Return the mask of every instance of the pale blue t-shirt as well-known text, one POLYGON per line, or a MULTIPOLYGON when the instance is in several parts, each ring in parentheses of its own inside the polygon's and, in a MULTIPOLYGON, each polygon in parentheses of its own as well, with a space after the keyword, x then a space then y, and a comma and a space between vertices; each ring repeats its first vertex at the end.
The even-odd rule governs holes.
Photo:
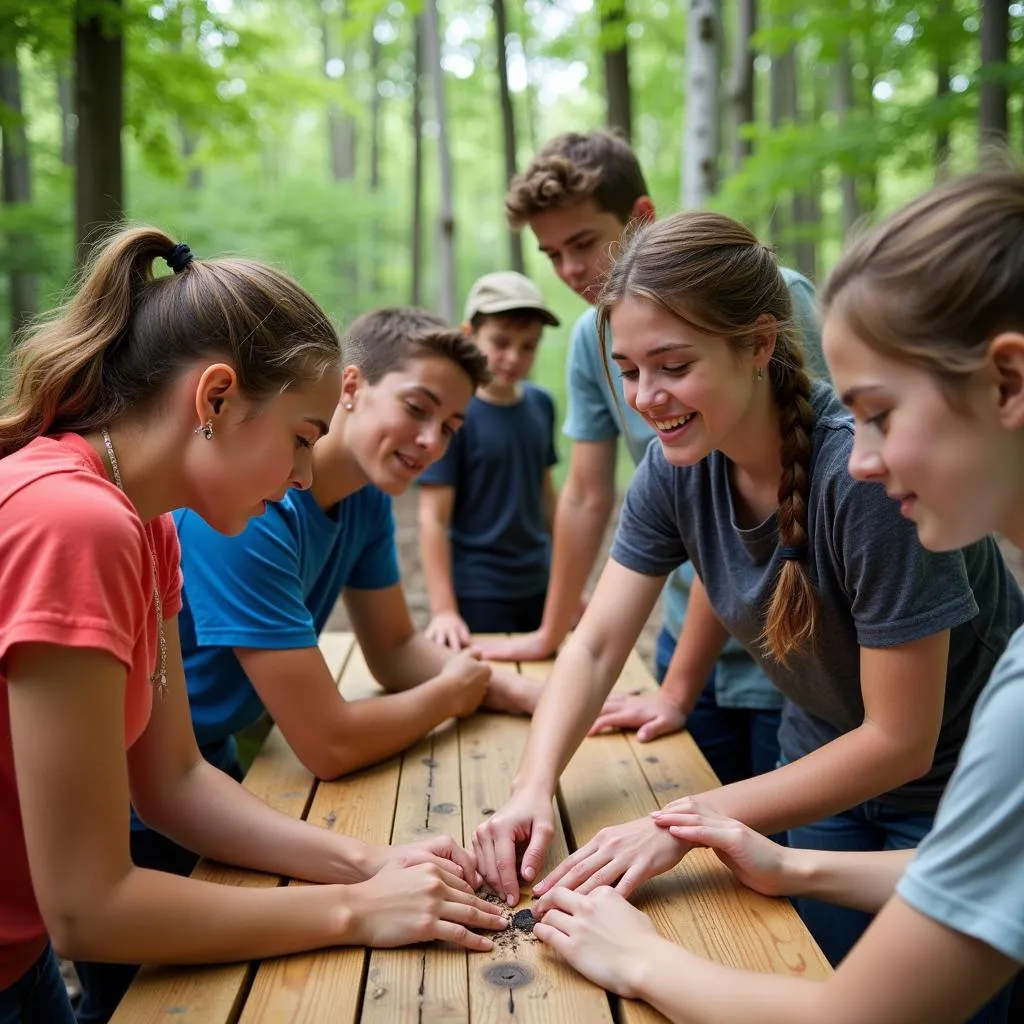
POLYGON ((916 910, 956 931, 974 937, 1015 960, 1024 962, 1024 705, 1024 628, 1015 633, 978 700, 959 760, 938 810, 935 823, 897 887, 898 895, 916 910))
MULTIPOLYGON (((580 316, 573 327, 567 369, 567 410, 562 432, 574 441, 595 442, 612 440, 622 435, 635 464, 639 465, 655 433, 642 417, 626 405, 621 378, 613 366, 611 372, 614 389, 609 383, 597 335, 596 309, 590 308, 580 316)), ((781 707, 782 698, 743 648, 735 640, 729 639, 716 666, 715 681, 716 701, 721 706, 767 710, 781 707)), ((779 268, 791 292, 795 317, 803 336, 805 360, 812 376, 827 376, 821 353, 820 329, 814 287, 806 277, 788 268, 779 268)), ((687 606, 693 570, 689 563, 669 576, 664 593, 664 627, 674 640, 678 640, 687 606)), ((606 338, 606 354, 610 357, 612 339, 606 338)))
POLYGON ((197 741, 204 746, 226 741, 232 734, 258 721, 265 708, 234 653, 234 648, 283 650, 315 647, 341 592, 347 587, 364 590, 384 589, 400 582, 391 499, 376 488, 368 485, 325 512, 308 491, 290 490, 282 501, 269 504, 265 515, 252 519, 242 534, 232 537, 219 534, 194 512, 179 509, 174 515, 181 545, 184 588, 179 624, 188 693, 197 741))

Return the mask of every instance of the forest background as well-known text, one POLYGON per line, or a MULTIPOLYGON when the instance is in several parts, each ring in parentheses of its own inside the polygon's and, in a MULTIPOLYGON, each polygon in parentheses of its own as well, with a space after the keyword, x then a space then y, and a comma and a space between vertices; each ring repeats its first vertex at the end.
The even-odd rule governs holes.
MULTIPOLYGON (((0 364, 19 327, 57 303, 97 234, 118 221, 158 224, 202 255, 230 252, 272 261, 297 277, 342 326, 360 312, 379 304, 422 303, 457 321, 465 292, 478 274, 512 267, 534 276, 564 325, 546 332, 534 373, 564 409, 564 365, 571 324, 584 306, 554 275, 529 233, 509 233, 501 209, 506 183, 554 133, 608 125, 626 134, 640 156, 659 215, 701 206, 729 212, 776 245, 781 259, 819 283, 837 257, 845 233, 948 174, 977 166, 991 144, 1024 150, 1024 3, 991 0, 553 0, 0 0, 0 364)), ((411 503, 398 508, 406 571, 416 575, 411 503)), ((624 485, 633 467, 622 457, 618 479, 624 485)))

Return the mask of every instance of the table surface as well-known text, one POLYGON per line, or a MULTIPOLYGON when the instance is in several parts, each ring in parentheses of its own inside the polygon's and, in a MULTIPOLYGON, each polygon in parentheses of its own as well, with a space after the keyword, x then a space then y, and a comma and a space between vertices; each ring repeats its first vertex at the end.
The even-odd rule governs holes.
MULTIPOLYGON (((644 1004, 622 1000, 589 983, 530 935, 509 929, 489 953, 469 953, 440 942, 392 951, 349 946, 250 963, 181 968, 143 968, 115 1015, 113 1024, 209 1024, 285 1022, 348 1024, 448 1024, 508 1021, 599 1024, 663 1021, 663 1016, 644 1004)), ((468 844, 476 824, 505 801, 530 725, 524 717, 484 713, 446 724, 399 756, 335 782, 317 782, 292 753, 278 730, 272 731, 245 778, 246 787, 282 812, 367 841, 398 844, 442 832, 468 844)), ((696 953, 727 965, 811 978, 826 975, 829 965, 787 900, 765 898, 741 887, 708 850, 689 853, 677 868, 642 886, 636 900, 662 934, 696 953)), ((636 818, 678 798, 716 785, 715 777, 687 733, 640 744, 631 733, 586 738, 562 777, 559 796, 560 818, 547 862, 550 867, 605 826, 636 818)), ((359 698, 379 691, 351 634, 327 633, 320 644, 347 698, 359 698)), ((262 886, 300 883, 204 861, 194 874, 229 885, 262 886)), ((619 690, 654 688, 655 682, 634 651, 616 685, 619 690)), ((544 678, 551 663, 521 664, 522 673, 544 678)), ((528 893, 515 910, 531 905, 528 893)))

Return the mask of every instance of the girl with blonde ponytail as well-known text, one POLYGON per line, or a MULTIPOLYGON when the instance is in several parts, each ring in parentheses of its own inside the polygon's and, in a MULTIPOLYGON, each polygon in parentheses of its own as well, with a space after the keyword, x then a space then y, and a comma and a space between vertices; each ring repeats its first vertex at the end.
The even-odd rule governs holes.
MULTIPOLYGON (((931 553, 920 546, 913 527, 880 486, 854 481, 847 470, 855 427, 829 383, 809 380, 792 324, 789 294, 772 253, 739 223, 719 214, 692 211, 638 229, 614 266, 599 301, 599 323, 612 334, 611 359, 624 381, 625 399, 658 433, 628 490, 611 555, 586 614, 562 652, 543 691, 510 802, 476 829, 479 870, 504 893, 518 890, 512 838, 530 837, 522 872, 532 882, 546 851, 554 783, 587 729, 638 728, 659 717, 682 728, 728 635, 736 636, 787 700, 780 731, 781 767, 701 795, 707 805, 764 833, 788 832, 792 846, 868 850, 912 847, 926 834, 964 738, 975 699, 1014 629, 1024 621, 1024 601, 990 536, 962 552, 931 553), (657 694, 614 697, 600 710, 669 573, 689 559, 699 578, 664 686, 657 694)), ((645 880, 674 866, 691 847, 663 828, 657 815, 603 830, 535 885, 542 912, 557 903, 556 893, 613 884, 626 896, 645 880)), ((799 908, 826 955, 837 964, 867 925, 869 917, 807 900, 799 908)))
POLYGON ((69 958, 152 963, 207 962, 257 958, 340 943, 393 944, 447 936, 473 949, 490 945, 461 926, 500 927, 501 918, 471 894, 473 859, 449 842, 425 843, 397 855, 279 815, 201 758, 191 728, 178 637, 181 573, 171 509, 190 508, 221 532, 237 534, 268 502, 311 483, 311 448, 327 429, 341 393, 340 344, 329 319, 297 284, 269 267, 245 259, 195 260, 188 248, 153 228, 122 231, 100 252, 70 302, 12 350, 8 393, 0 406, 0 959, 0 1023, 75 1021, 49 939, 69 958), (129 853, 129 797, 145 822, 188 848, 221 861, 330 884, 323 887, 262 890, 219 886, 133 866, 129 853), (152 264, 165 259, 172 273, 155 278, 152 264))
MULTIPOLYGON (((876 853, 784 849, 717 809, 718 793, 683 802, 659 823, 681 843, 712 847, 742 883, 768 895, 813 896, 878 914, 848 957, 823 982, 751 974, 710 962, 662 940, 646 917, 607 887, 585 894, 555 888, 534 933, 597 983, 630 998, 645 999, 670 1019, 698 1024, 962 1024, 1015 1024, 1022 1020, 1023 992, 1008 984, 1024 963, 1024 743, 1024 630, 1016 631, 975 704, 970 728, 930 832, 917 849, 876 853)), ((850 473, 892 496, 926 548, 934 552, 969 551, 996 530, 1024 548, 1024 173, 1019 169, 978 172, 932 190, 850 245, 824 289, 824 350, 835 385, 856 421, 856 439, 849 457, 850 473)), ((958 700, 949 685, 946 704, 958 700)))

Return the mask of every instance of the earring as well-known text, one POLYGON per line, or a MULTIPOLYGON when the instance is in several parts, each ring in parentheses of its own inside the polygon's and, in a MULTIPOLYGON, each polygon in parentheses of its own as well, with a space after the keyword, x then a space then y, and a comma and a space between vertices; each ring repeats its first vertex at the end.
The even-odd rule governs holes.
POLYGON ((200 424, 194 431, 195 434, 200 434, 207 440, 212 440, 214 436, 214 432, 212 419, 208 419, 205 424, 200 424))
POLYGON ((760 382, 763 380, 763 372, 762 368, 758 367, 756 373, 755 381, 760 382))
POLYGON ((345 402, 343 407, 346 411, 351 412, 354 407, 352 402, 345 402))

